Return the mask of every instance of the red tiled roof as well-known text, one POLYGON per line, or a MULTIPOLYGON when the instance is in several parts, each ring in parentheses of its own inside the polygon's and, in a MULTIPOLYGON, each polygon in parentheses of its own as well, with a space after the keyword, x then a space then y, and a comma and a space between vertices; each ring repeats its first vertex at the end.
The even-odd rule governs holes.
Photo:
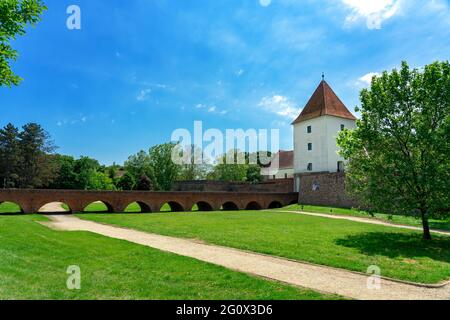
POLYGON ((308 120, 322 116, 329 115, 352 120, 356 120, 356 118, 347 108, 334 92, 325 80, 323 80, 318 87, 312 96, 300 115, 292 124, 296 124, 308 120))

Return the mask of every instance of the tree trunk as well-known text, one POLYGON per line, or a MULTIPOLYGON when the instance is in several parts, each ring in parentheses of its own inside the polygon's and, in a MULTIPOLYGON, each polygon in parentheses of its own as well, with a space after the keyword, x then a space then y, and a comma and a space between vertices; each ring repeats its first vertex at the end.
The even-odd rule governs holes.
POLYGON ((428 214, 427 214, 426 210, 421 210, 422 221, 424 234, 424 240, 432 240, 428 218, 428 214))

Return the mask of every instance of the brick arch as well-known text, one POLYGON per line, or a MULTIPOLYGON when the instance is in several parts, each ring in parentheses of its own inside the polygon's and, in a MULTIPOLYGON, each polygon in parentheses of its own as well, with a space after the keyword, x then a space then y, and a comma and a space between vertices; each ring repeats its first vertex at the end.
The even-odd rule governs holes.
POLYGON ((283 206, 283 204, 279 201, 273 201, 266 207, 269 209, 273 209, 282 208, 283 206))
POLYGON ((200 201, 194 204, 196 204, 197 205, 200 212, 214 211, 214 206, 209 203, 210 202, 204 201, 200 201))
POLYGON ((139 206, 141 210, 141 213, 152 213, 153 211, 151 205, 147 204, 146 202, 137 200, 138 201, 133 201, 127 204, 122 211, 126 211, 124 210, 129 206, 134 203, 137 203, 139 206))
POLYGON ((232 201, 228 201, 224 203, 223 202, 222 207, 223 211, 238 211, 239 209, 239 205, 232 201))
POLYGON ((263 208, 263 207, 259 202, 255 201, 251 201, 245 206, 245 210, 262 210, 263 208))
MULTIPOLYGON (((162 205, 163 207, 166 203, 167 204, 170 206, 171 210, 171 212, 183 212, 187 211, 185 209, 186 206, 181 202, 177 201, 168 201, 159 205, 159 210, 157 211, 161 211, 162 205)), ((192 206, 191 207, 192 209, 192 206)))
MULTIPOLYGON (((114 206, 109 202, 104 200, 97 200, 93 201, 87 201, 83 203, 82 208, 82 212, 86 212, 86 209, 88 206, 97 202, 101 202, 107 207, 107 211, 105 212, 111 213, 118 212, 114 206)), ((124 209, 120 210, 123 211, 123 210, 124 209)))
POLYGON ((21 211, 15 212, 10 212, 13 213, 24 213, 24 210, 22 205, 16 201, 12 201, 7 200, 3 201, 0 201, 0 205, 6 202, 12 203, 19 207, 19 210, 21 211))

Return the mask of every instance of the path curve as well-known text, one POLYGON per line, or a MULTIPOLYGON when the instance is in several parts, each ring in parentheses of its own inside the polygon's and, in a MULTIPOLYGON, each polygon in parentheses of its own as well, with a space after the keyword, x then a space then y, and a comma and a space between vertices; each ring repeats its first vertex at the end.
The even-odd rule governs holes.
POLYGON ((368 276, 344 270, 298 262, 276 257, 258 254, 235 249, 200 243, 192 240, 169 237, 83 220, 71 215, 61 215, 59 216, 47 216, 52 221, 42 223, 47 226, 58 230, 73 231, 88 231, 112 238, 119 239, 188 257, 225 267, 229 269, 270 279, 323 292, 336 294, 354 299, 375 300, 403 300, 424 299, 443 300, 450 299, 450 284, 439 288, 429 288, 387 280, 381 278, 381 290, 369 290, 367 286, 368 276))
MULTIPOLYGON (((345 220, 370 224, 386 226, 390 227, 410 230, 423 232, 423 228, 406 225, 397 224, 386 222, 374 219, 357 217, 341 215, 337 215, 318 213, 313 213, 301 211, 283 210, 278 210, 275 212, 289 213, 293 213, 302 215, 306 215, 310 216, 327 218, 341 220, 345 220)), ((450 231, 432 229, 431 232, 437 234, 448 236, 450 236, 450 231)), ((270 211, 273 212, 275 211, 270 211)))

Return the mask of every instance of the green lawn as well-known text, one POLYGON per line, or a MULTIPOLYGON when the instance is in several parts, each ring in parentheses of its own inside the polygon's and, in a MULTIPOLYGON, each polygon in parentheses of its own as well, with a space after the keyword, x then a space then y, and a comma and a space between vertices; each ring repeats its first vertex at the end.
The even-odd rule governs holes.
MULTIPOLYGON (((381 214, 377 213, 372 216, 364 211, 360 211, 356 209, 348 209, 318 206, 302 205, 295 204, 278 210, 285 211, 300 211, 316 213, 322 213, 338 215, 345 215, 358 217, 371 218, 396 224, 400 224, 413 226, 422 227, 422 221, 416 217, 399 215, 395 215, 381 214)), ((434 229, 446 230, 450 230, 450 218, 442 220, 430 219, 430 227, 434 229)))
POLYGON ((335 296, 326 295, 258 278, 229 270, 193 259, 166 253, 146 247, 85 232, 66 232, 54 231, 34 221, 46 221, 45 217, 34 215, 0 215, 0 300, 5 299, 335 299, 335 296), (66 287, 67 276, 66 271, 70 265, 78 265, 81 269, 81 290, 70 291, 66 287))
POLYGON ((432 242, 423 242, 421 233, 412 231, 348 221, 298 215, 293 213, 285 213, 274 211, 242 211, 236 212, 134 214, 92 214, 78 215, 84 219, 98 221, 160 234, 184 238, 199 239, 210 243, 325 265, 363 272, 371 265, 380 266, 383 276, 423 283, 435 283, 450 279, 450 237, 435 236, 432 242))

